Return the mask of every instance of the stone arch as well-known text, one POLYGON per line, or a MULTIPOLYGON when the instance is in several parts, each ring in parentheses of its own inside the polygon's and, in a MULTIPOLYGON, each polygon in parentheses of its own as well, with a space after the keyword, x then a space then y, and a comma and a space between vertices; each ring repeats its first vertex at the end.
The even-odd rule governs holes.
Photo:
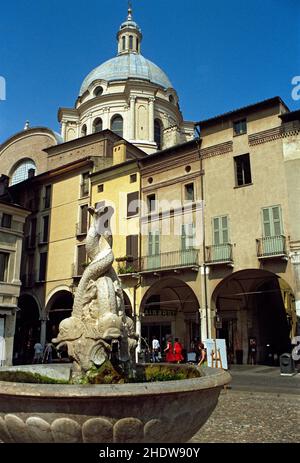
POLYGON ((296 328, 296 315, 293 291, 287 282, 276 274, 266 270, 258 269, 248 269, 232 273, 218 284, 212 295, 212 306, 216 311, 216 337, 225 338, 230 361, 237 363, 246 363, 250 361, 249 352, 250 339, 255 338, 257 346, 256 363, 278 364, 280 355, 286 351, 290 351, 291 347, 290 342, 296 328))
POLYGON ((48 342, 58 334, 59 325, 62 320, 71 316, 73 304, 73 295, 67 287, 60 287, 53 291, 51 295, 51 292, 48 297, 45 311, 47 315, 46 338, 48 342))
POLYGON ((166 343, 166 337, 169 335, 179 338, 186 351, 189 351, 192 340, 200 335, 199 300, 191 287, 184 281, 179 278, 173 277, 164 277, 150 286, 144 295, 141 302, 140 311, 142 330, 142 338, 146 338, 148 345, 153 335, 157 336, 162 346, 166 343))
POLYGON ((14 166, 21 162, 24 159, 30 159, 35 163, 37 172, 40 174, 47 170, 47 154, 44 150, 52 146, 56 145, 62 141, 60 136, 49 129, 45 127, 37 127, 32 129, 24 130, 14 135, 2 143, 0 147, 0 156, 1 170, 2 174, 9 176, 14 166))
POLYGON ((40 336, 41 324, 40 320, 41 314, 41 309, 38 300, 31 294, 24 293, 18 298, 18 306, 19 310, 17 311, 15 332, 14 341, 14 363, 21 364, 31 363, 33 358, 34 352, 33 347, 35 343, 40 341, 40 336))

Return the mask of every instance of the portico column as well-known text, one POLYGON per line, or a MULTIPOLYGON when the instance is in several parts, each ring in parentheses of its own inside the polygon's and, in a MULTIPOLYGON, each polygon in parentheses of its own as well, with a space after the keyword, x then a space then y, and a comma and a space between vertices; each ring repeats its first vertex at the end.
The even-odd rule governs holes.
POLYGON ((130 99, 130 123, 129 134, 129 138, 130 140, 134 140, 135 138, 135 119, 136 121, 135 112, 135 106, 136 98, 135 96, 131 96, 130 99))
POLYGON ((297 319, 297 335, 300 335, 300 251, 295 251, 290 254, 291 262, 293 265, 294 276, 295 284, 295 303, 297 319))
POLYGON ((154 142, 154 103, 155 99, 154 98, 150 98, 149 101, 149 140, 150 142, 154 142))
MULTIPOLYGON (((43 314, 40 318, 41 325, 40 336, 40 343, 43 345, 41 346, 45 346, 46 342, 46 327, 48 318, 47 315, 43 314)), ((48 340, 49 342, 52 340, 48 340)))

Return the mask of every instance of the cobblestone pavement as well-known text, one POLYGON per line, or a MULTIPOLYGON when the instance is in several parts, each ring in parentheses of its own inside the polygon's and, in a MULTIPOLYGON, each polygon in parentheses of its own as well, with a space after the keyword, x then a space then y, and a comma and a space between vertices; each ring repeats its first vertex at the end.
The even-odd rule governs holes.
POLYGON ((212 415, 207 422, 196 435, 192 438, 191 443, 300 443, 300 396, 283 394, 227 390, 221 392, 218 404, 212 415))

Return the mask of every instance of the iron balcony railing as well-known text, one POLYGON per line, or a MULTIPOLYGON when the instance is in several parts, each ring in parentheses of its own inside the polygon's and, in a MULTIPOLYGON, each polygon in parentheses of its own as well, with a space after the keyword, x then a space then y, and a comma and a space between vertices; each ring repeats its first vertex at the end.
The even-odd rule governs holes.
POLYGON ((206 254, 205 259, 206 263, 211 264, 215 264, 232 263, 233 261, 232 248, 232 244, 228 243, 224 243, 226 244, 220 244, 216 245, 206 246, 206 254))
POLYGON ((263 258, 274 257, 285 256, 287 255, 286 246, 286 238, 282 235, 266 237, 264 237, 256 240, 257 246, 257 254, 258 258, 263 258))
POLYGON ((195 249, 188 249, 179 251, 169 252, 148 256, 143 256, 141 259, 141 271, 147 271, 165 269, 172 268, 172 269, 196 266, 200 265, 199 264, 199 250, 195 249))

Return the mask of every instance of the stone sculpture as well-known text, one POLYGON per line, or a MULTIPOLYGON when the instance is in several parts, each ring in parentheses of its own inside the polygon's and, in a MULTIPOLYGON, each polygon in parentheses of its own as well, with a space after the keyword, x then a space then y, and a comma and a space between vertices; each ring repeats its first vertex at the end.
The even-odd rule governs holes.
POLYGON ((100 367, 106 360, 111 360, 115 364, 122 367, 123 371, 127 374, 131 371, 139 336, 135 333, 133 321, 125 313, 125 308, 121 283, 113 267, 114 257, 112 250, 112 235, 109 227, 104 227, 107 221, 107 216, 114 212, 108 208, 101 207, 97 209, 89 208, 93 220, 88 232, 86 240, 86 250, 90 263, 86 268, 79 283, 74 300, 73 309, 71 317, 65 319, 60 323, 58 336, 51 341, 57 345, 58 350, 63 344, 67 346, 69 356, 73 361, 73 377, 83 375, 94 366, 100 367))

